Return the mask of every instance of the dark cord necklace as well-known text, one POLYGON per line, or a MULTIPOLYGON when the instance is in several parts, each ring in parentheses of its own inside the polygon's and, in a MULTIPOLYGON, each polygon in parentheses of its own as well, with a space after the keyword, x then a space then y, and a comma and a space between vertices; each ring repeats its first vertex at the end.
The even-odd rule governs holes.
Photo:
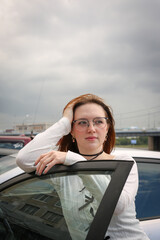
POLYGON ((90 157, 94 157, 88 160, 93 160, 97 157, 103 153, 103 149, 101 152, 94 154, 89 155, 87 154, 83 154, 79 153, 80 155, 90 157))

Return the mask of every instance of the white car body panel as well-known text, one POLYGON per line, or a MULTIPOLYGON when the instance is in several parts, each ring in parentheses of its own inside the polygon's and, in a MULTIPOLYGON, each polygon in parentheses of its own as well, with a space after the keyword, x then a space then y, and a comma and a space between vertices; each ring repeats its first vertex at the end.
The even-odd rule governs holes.
POLYGON ((151 240, 160 240, 160 219, 152 219, 154 220, 150 220, 142 221, 140 222, 142 227, 146 233, 147 235, 150 239, 151 240))
POLYGON ((159 158, 160 160, 160 152, 155 151, 143 150, 139 149, 125 148, 116 148, 116 149, 112 151, 113 156, 115 154, 122 153, 126 153, 126 154, 131 156, 134 157, 150 158, 156 159, 159 158))
POLYGON ((0 175, 0 184, 4 183, 4 182, 17 176, 23 173, 24 173, 24 171, 18 167, 15 168, 4 173, 0 175))

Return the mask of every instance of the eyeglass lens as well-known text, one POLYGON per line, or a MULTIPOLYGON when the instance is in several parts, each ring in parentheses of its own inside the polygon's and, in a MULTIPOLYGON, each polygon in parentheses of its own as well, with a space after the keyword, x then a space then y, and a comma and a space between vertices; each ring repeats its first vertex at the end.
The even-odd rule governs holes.
MULTIPOLYGON (((75 127, 79 130, 83 130, 88 127, 90 126, 90 121, 86 119, 78 119, 80 120, 76 120, 74 121, 75 127)), ((107 118, 105 117, 99 117, 101 118, 96 118, 92 120, 92 121, 93 126, 97 126, 95 127, 101 128, 105 127, 107 123, 107 118)))

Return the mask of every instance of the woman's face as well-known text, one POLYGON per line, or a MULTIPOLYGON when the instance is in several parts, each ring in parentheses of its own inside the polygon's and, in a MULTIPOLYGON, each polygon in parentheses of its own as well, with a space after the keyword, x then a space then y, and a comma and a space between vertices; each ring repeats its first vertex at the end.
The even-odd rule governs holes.
POLYGON ((100 128, 93 124, 92 120, 98 117, 107 117, 105 112, 103 108, 99 105, 95 103, 87 103, 76 108, 74 116, 74 120, 83 119, 85 119, 89 121, 89 126, 88 126, 82 130, 84 131, 78 131, 80 130, 76 128, 76 123, 73 124, 73 128, 71 132, 72 136, 76 139, 78 148, 80 153, 85 154, 92 154, 100 152, 103 148, 103 144, 105 140, 108 130, 109 126, 110 125, 106 123, 106 125, 102 128, 100 128))

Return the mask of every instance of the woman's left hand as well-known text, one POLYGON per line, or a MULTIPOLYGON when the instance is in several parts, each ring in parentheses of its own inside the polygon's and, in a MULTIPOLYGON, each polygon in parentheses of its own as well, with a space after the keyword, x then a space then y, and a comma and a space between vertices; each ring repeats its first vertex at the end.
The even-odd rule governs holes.
POLYGON ((53 151, 49 151, 51 152, 48 152, 44 154, 40 155, 40 156, 35 162, 35 166, 37 166, 36 173, 37 175, 41 175, 42 173, 46 174, 54 165, 59 164, 63 164, 65 160, 67 152, 53 151))

